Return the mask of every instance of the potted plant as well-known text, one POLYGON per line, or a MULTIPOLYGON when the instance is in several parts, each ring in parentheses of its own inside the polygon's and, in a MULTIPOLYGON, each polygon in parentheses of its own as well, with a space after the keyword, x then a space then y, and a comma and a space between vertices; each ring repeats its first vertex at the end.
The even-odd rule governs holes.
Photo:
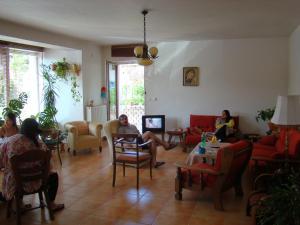
POLYGON ((277 129, 277 128, 274 124, 270 122, 273 116, 275 109, 275 107, 271 108, 264 109, 257 111, 256 121, 259 122, 260 120, 264 122, 267 122, 269 127, 269 131, 266 133, 273 133, 271 132, 277 129))
POLYGON ((55 105, 57 96, 58 96, 56 89, 57 89, 55 85, 57 80, 57 78, 53 73, 52 75, 50 66, 42 65, 42 74, 45 81, 43 90, 43 94, 44 110, 37 115, 37 118, 40 124, 44 134, 47 135, 51 134, 54 130, 58 128, 58 124, 56 120, 57 109, 56 109, 55 105))
POLYGON ((293 170, 289 170, 273 177, 269 184, 270 188, 267 197, 261 199, 256 214, 256 221, 258 225, 286 225, 291 224, 296 225, 300 225, 300 173, 293 170))
POLYGON ((22 122, 20 117, 22 110, 27 102, 28 96, 25 92, 21 92, 23 93, 20 93, 17 99, 11 99, 9 102, 8 106, 4 108, 2 114, 5 119, 6 116, 9 112, 14 113, 19 120, 20 124, 22 122))

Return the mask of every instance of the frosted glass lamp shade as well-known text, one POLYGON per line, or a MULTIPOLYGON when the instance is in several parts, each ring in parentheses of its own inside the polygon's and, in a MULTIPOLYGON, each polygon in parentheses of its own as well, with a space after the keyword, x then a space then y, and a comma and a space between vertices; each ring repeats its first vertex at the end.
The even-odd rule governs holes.
POLYGON ((134 48, 134 53, 136 57, 142 57, 143 53, 143 47, 142 46, 138 46, 134 48))
POLYGON ((147 59, 141 58, 139 59, 138 60, 138 64, 143 66, 147 66, 153 64, 153 61, 151 59, 145 58, 147 59))
POLYGON ((155 47, 151 47, 149 50, 149 52, 152 58, 156 58, 158 53, 158 49, 155 47))

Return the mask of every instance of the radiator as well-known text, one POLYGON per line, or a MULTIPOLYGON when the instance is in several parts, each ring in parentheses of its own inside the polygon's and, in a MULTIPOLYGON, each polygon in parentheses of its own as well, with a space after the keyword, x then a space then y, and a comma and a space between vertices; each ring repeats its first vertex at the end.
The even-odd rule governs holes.
POLYGON ((93 107, 87 106, 86 109, 87 121, 92 122, 99 122, 103 124, 104 123, 107 121, 107 109, 106 105, 101 105, 99 106, 91 106, 93 107))

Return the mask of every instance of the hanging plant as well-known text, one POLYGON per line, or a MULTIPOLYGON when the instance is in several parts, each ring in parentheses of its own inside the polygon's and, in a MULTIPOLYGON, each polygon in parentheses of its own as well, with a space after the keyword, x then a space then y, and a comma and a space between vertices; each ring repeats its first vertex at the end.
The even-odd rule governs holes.
POLYGON ((58 61, 52 64, 51 66, 52 70, 56 73, 57 77, 58 77, 67 81, 68 81, 68 77, 70 77, 71 83, 71 89, 72 97, 76 103, 80 101, 82 97, 78 89, 79 87, 78 83, 77 82, 77 78, 75 77, 79 76, 81 68, 80 69, 80 65, 76 64, 71 64, 67 62, 65 58, 63 58, 63 61, 58 61))

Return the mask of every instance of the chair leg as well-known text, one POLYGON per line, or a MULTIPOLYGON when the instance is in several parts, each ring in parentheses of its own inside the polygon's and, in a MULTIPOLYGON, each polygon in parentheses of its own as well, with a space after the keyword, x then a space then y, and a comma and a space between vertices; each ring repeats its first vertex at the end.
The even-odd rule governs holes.
POLYGON ((123 162, 123 177, 125 177, 125 162, 123 162))
POLYGON ((152 180, 152 157, 150 160, 150 177, 152 180))
POLYGON ((77 150, 73 149, 73 156, 76 156, 76 151, 77 150))
POLYGON ((11 215, 12 205, 13 200, 9 200, 8 202, 7 200, 7 210, 6 217, 9 218, 10 218, 11 215))
POLYGON ((138 191, 139 188, 139 164, 137 164, 137 182, 136 187, 138 191))
POLYGON ((50 200, 48 190, 45 190, 44 193, 46 200, 47 206, 49 213, 50 219, 53 220, 54 220, 54 216, 53 211, 50 205, 50 200))
POLYGON ((59 145, 60 147, 59 143, 57 146, 57 151, 58 157, 61 165, 62 167, 62 162, 60 154, 60 149, 59 145))
POLYGON ((235 185, 234 189, 235 187, 235 190, 236 196, 241 197, 243 196, 243 192, 242 185, 240 184, 236 185, 235 185))
POLYGON ((67 151, 70 152, 70 147, 68 147, 67 151))
POLYGON ((40 206, 42 209, 46 206, 45 205, 43 198, 42 192, 41 191, 38 193, 39 195, 40 206))
POLYGON ((113 166, 113 181, 112 186, 115 187, 116 173, 116 164, 114 161, 113 166))
POLYGON ((99 147, 99 151, 101 154, 102 150, 102 146, 99 147))
POLYGON ((182 186, 181 173, 181 169, 179 168, 177 168, 177 175, 175 179, 175 199, 178 200, 182 200, 182 186))
POLYGON ((16 211, 17 221, 17 225, 21 225, 21 198, 18 196, 15 197, 16 205, 16 211))

